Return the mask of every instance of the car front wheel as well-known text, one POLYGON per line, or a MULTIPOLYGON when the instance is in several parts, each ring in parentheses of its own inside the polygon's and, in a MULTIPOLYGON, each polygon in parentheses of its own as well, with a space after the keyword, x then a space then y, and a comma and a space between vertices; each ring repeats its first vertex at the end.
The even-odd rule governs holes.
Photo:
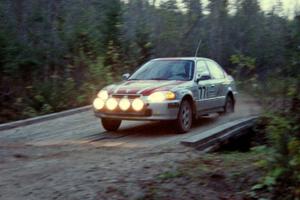
POLYGON ((115 131, 119 128, 121 124, 121 120, 112 119, 102 118, 101 121, 102 125, 104 128, 105 129, 108 131, 115 131))
POLYGON ((179 112, 178 115, 176 122, 177 128, 178 133, 185 133, 189 131, 191 127, 192 123, 192 119, 193 117, 192 112, 192 108, 190 104, 187 100, 183 100, 180 106, 179 112))

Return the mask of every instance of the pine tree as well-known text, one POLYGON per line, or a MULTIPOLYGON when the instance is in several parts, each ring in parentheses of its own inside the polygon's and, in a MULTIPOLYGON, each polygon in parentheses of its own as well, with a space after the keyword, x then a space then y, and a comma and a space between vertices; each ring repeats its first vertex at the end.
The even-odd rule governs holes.
POLYGON ((208 8, 210 13, 209 13, 206 24, 207 28, 208 46, 209 52, 209 56, 214 59, 221 63, 225 63, 226 56, 226 47, 229 42, 228 41, 228 1, 226 0, 210 0, 209 3, 208 8))
POLYGON ((120 0, 111 0, 111 1, 107 3, 106 11, 106 15, 104 23, 103 40, 105 44, 103 48, 104 50, 104 65, 110 68, 111 71, 114 72, 114 78, 117 79, 120 74, 118 73, 122 70, 120 68, 121 58, 120 37, 121 15, 121 4, 120 0))
MULTIPOLYGON (((183 1, 185 5, 187 10, 186 25, 180 42, 181 54, 183 54, 179 56, 193 56, 196 48, 197 48, 197 42, 204 39, 203 36, 204 29, 203 25, 203 17, 202 4, 200 0, 185 0, 183 1)), ((201 53, 203 49, 201 45, 200 52, 201 53)))

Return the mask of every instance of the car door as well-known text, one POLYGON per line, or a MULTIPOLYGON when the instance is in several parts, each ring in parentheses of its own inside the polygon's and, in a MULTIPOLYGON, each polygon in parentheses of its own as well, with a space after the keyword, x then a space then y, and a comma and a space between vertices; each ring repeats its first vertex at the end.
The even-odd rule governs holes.
POLYGON ((208 110, 212 107, 211 102, 210 104, 209 99, 211 96, 211 87, 210 89, 211 83, 211 76, 205 61, 203 60, 198 60, 197 63, 196 68, 197 72, 196 73, 197 85, 198 89, 197 102, 197 111, 200 112, 204 112, 202 111, 208 110))
POLYGON ((216 108, 219 107, 224 106, 225 102, 226 95, 225 92, 225 74, 223 70, 216 62, 209 60, 206 61, 206 62, 212 78, 210 84, 211 82, 210 89, 211 87, 210 102, 212 108, 216 108))

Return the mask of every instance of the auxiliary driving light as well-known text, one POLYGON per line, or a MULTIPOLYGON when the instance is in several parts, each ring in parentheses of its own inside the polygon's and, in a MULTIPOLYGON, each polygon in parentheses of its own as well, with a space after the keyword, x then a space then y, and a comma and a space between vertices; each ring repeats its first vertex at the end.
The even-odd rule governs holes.
POLYGON ((103 108, 104 106, 104 101, 102 99, 98 98, 97 98, 93 101, 93 105, 95 109, 99 110, 103 108))
POLYGON ((120 109, 123 111, 124 111, 128 110, 130 106, 130 101, 126 98, 124 98, 120 100, 119 105, 120 109))
POLYGON ((132 107, 135 111, 139 111, 143 109, 144 105, 144 103, 141 99, 137 98, 135 99, 134 99, 132 103, 132 107))
POLYGON ((109 98, 106 102, 106 106, 109 110, 113 110, 117 107, 118 103, 116 99, 114 98, 109 98))
POLYGON ((106 90, 102 90, 97 94, 98 98, 105 100, 107 100, 109 96, 107 91, 106 90))

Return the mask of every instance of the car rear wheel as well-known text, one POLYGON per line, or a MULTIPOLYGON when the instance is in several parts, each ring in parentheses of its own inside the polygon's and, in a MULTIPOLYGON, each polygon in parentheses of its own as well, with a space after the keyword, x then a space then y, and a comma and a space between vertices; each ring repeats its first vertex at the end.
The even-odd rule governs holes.
POLYGON ((121 120, 111 119, 105 118, 101 118, 101 122, 103 127, 108 131, 115 131, 119 128, 121 124, 121 120))
POLYGON ((223 114, 227 114, 235 112, 234 111, 234 101, 232 96, 227 96, 225 101, 224 110, 223 114))
POLYGON ((178 115, 176 122, 177 128, 178 133, 185 133, 189 131, 191 127, 192 123, 192 120, 193 116, 191 104, 186 100, 182 100, 184 101, 181 103, 178 115))

